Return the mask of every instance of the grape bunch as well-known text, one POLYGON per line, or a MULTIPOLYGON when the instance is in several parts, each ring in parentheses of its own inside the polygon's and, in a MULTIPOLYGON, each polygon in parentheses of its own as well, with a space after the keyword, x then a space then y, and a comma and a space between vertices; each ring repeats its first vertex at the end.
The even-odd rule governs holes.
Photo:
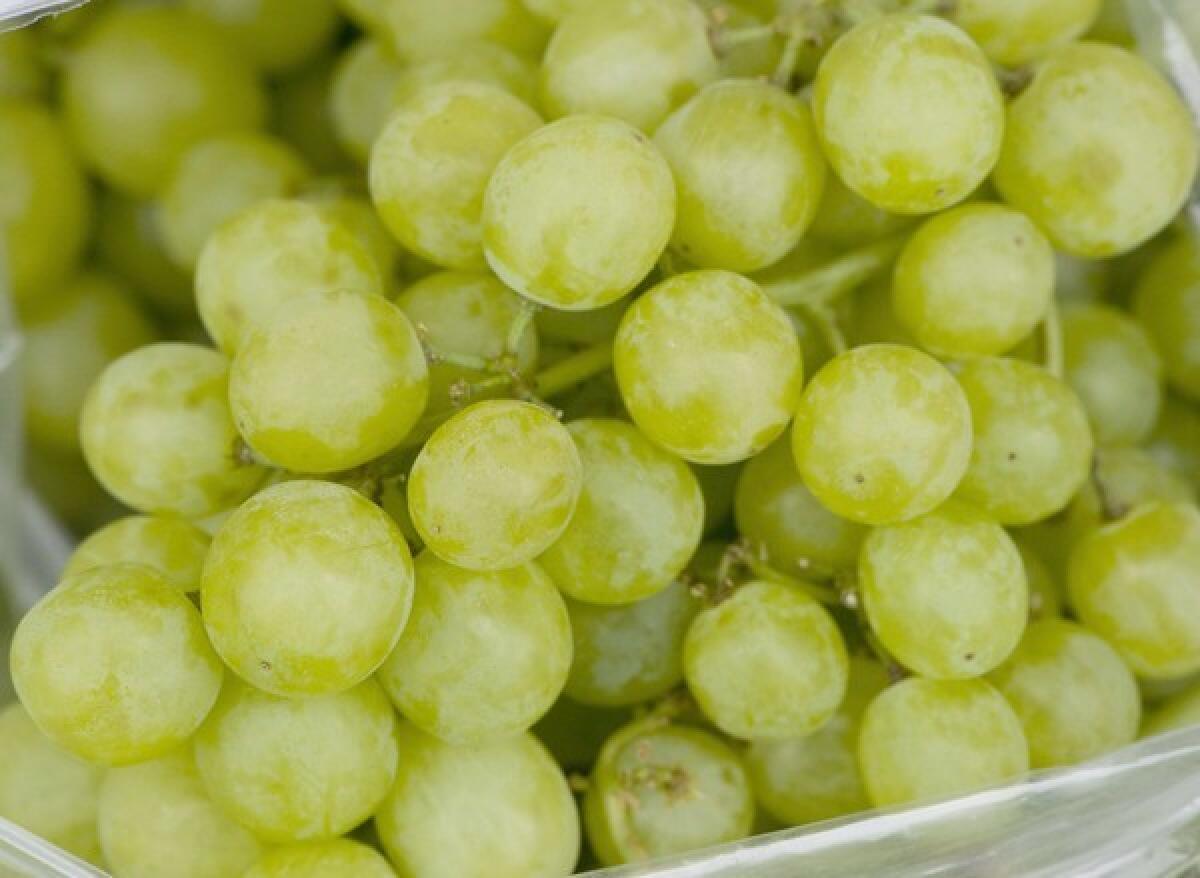
POLYGON ((1098 0, 418 0, 96 0, 74 12, 0 37, 0 229, 24 341, 22 376, 29 479, 81 541, 55 586, 17 623, 8 660, 16 700, 0 713, 0 814, 121 878, 549 878, 677 854, 873 808, 931 802, 1086 761, 1138 739, 1200 721, 1200 238, 1180 215, 1197 173, 1200 138, 1173 86, 1134 52, 1126 26, 1098 0))

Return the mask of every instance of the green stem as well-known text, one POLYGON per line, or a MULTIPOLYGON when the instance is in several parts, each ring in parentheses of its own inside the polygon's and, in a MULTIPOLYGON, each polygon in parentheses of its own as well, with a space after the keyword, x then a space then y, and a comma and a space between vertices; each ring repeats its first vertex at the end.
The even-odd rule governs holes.
POLYGON ((843 296, 890 267, 899 254, 907 237, 902 235, 886 239, 846 253, 823 265, 787 279, 770 282, 764 285, 764 290, 784 307, 802 307, 817 309, 830 306, 843 296))
POLYGON ((1065 370, 1063 348, 1063 337, 1058 306, 1053 298, 1050 303, 1043 322, 1044 342, 1044 361, 1046 370, 1059 379, 1063 379, 1065 370))
POLYGON ((788 88, 794 76, 801 46, 808 35, 806 27, 794 26, 789 30, 783 51, 771 79, 775 84, 783 88, 788 88))
POLYGON ((759 25, 740 28, 724 28, 719 22, 711 29, 711 43, 715 54, 719 57, 726 54, 733 49, 741 45, 767 40, 778 34, 778 30, 774 24, 759 25))
POLYGON ((743 559, 747 569, 758 579, 789 587, 805 593, 816 600, 829 606, 841 606, 841 597, 833 588, 825 587, 794 577, 777 570, 764 561, 751 555, 743 559))
POLYGON ((832 309, 828 306, 814 307, 800 306, 800 310, 804 312, 815 326, 832 354, 837 355, 843 353, 849 348, 844 334, 832 309))
POLYGON ((533 391, 542 398, 551 398, 578 385, 588 379, 602 373, 611 367, 613 358, 612 341, 605 341, 575 353, 537 373, 531 382, 533 391))
POLYGON ((539 309, 539 305, 523 300, 521 307, 511 323, 506 337, 505 350, 507 354, 514 356, 518 353, 522 338, 529 327, 539 309))

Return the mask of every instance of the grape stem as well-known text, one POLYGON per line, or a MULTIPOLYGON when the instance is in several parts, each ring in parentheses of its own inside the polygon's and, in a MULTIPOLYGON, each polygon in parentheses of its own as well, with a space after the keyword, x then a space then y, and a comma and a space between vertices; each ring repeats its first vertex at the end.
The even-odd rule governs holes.
POLYGON ((906 235, 899 235, 848 252, 818 267, 801 273, 793 277, 767 283, 762 287, 777 303, 786 307, 801 307, 813 310, 830 307, 840 298, 888 268, 898 256, 906 240, 906 235))
POLYGON ((521 307, 511 323, 506 337, 505 348, 506 353, 512 357, 517 355, 522 338, 529 327, 540 307, 536 304, 522 299, 521 307))
POLYGON ((1044 343, 1044 362, 1046 370, 1056 378, 1062 379, 1065 373, 1063 347, 1063 336, 1058 306, 1056 300, 1052 298, 1043 321, 1044 343))
POLYGON ((808 316, 819 332, 832 354, 837 355, 843 353, 849 348, 844 334, 832 309, 828 306, 814 307, 799 306, 801 310, 808 316))
POLYGON ((542 398, 552 398, 605 371, 611 367, 613 360, 613 350, 611 341, 605 341, 583 349, 538 372, 531 382, 533 391, 542 398))
POLYGON ((841 606, 841 599, 839 594, 832 588, 820 585, 788 575, 774 568, 764 560, 751 555, 744 562, 747 568, 756 578, 777 584, 803 592, 818 601, 829 606, 841 606))

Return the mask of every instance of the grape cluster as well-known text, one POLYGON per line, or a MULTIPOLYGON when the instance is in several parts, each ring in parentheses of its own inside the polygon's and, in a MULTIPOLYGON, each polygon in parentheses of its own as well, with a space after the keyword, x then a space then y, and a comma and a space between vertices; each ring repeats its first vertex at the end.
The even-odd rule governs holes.
POLYGON ((1080 762, 1200 717, 1200 237, 1179 215, 1196 175, 1200 141, 1184 105, 1100 0, 185 0, 96 0, 76 12, 0 38, 0 229, 25 340, 22 378, 30 479, 81 540, 56 586, 16 625, 9 662, 16 701, 0 712, 0 814, 122 878, 550 878, 732 842, 758 831, 944 798, 1080 762))

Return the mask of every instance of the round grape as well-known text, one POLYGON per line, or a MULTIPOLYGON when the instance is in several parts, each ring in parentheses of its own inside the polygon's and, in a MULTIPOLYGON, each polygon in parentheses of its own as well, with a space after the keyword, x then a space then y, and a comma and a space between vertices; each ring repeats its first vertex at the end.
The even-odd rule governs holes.
POLYGON ((1038 60, 1057 48, 1070 43, 1086 33, 1099 16, 1103 0, 1058 0, 1048 3, 1043 0, 958 0, 951 17, 977 41, 991 60, 1009 67, 1019 67, 1038 60))
POLYGON ((199 591, 202 567, 209 548, 210 538, 203 530, 186 520, 164 516, 130 516, 115 521, 94 532, 79 544, 68 560, 62 575, 64 579, 86 571, 112 564, 125 563, 141 564, 153 568, 182 593, 199 591))
POLYGON ((339 21, 333 0, 214 0, 185 0, 183 5, 215 23, 240 54, 264 72, 277 73, 289 71, 316 57, 332 43, 337 34, 339 21))
POLYGON ((276 847, 272 849, 243 874, 241 878, 395 878, 395 873, 385 858, 373 848, 361 843, 343 838, 276 847))
POLYGON ((392 295, 391 282, 399 275, 406 275, 409 271, 409 265, 402 265, 402 260, 416 260, 415 256, 405 254, 383 224, 369 199, 363 195, 354 194, 336 182, 326 186, 315 185, 302 194, 303 198, 316 206, 321 213, 351 232, 371 254, 384 282, 385 294, 392 295))
POLYGON ((519 53, 533 57, 540 56, 547 37, 545 25, 525 8, 521 0, 456 0, 451 8, 440 0, 404 0, 404 2, 380 2, 379 14, 383 30, 403 61, 414 62, 447 55, 458 49, 483 42, 493 42, 519 53))
POLYGON ((329 112, 339 143, 360 163, 366 163, 371 147, 399 103, 397 92, 399 82, 405 74, 405 68, 383 43, 368 36, 360 38, 343 52, 333 73, 329 102, 329 112))
POLYGON ((454 81, 467 81, 491 84, 507 91, 531 107, 537 107, 537 76, 531 60, 493 42, 474 42, 464 44, 448 54, 426 58, 404 69, 395 91, 397 100, 402 100, 428 87, 454 81))
POLYGON ((1139 280, 1134 300, 1134 310, 1139 321, 1150 335, 1164 363, 1167 378, 1173 388, 1194 402, 1200 402, 1200 348, 1195 341, 1200 335, 1200 246, 1195 235, 1186 233, 1157 253, 1139 280))
POLYGON ((1138 506, 1153 501, 1194 503, 1197 499, 1196 489, 1181 475, 1165 467, 1143 448, 1118 446, 1097 449, 1092 464, 1090 476, 1072 500, 1066 512, 1065 539, 1071 543, 1106 523, 1122 517, 1138 506))
POLYGON ((904 231, 916 221, 911 217, 889 213, 871 203, 846 186, 836 174, 826 174, 826 181, 821 198, 806 237, 801 243, 814 240, 840 248, 851 248, 882 240, 904 231))

